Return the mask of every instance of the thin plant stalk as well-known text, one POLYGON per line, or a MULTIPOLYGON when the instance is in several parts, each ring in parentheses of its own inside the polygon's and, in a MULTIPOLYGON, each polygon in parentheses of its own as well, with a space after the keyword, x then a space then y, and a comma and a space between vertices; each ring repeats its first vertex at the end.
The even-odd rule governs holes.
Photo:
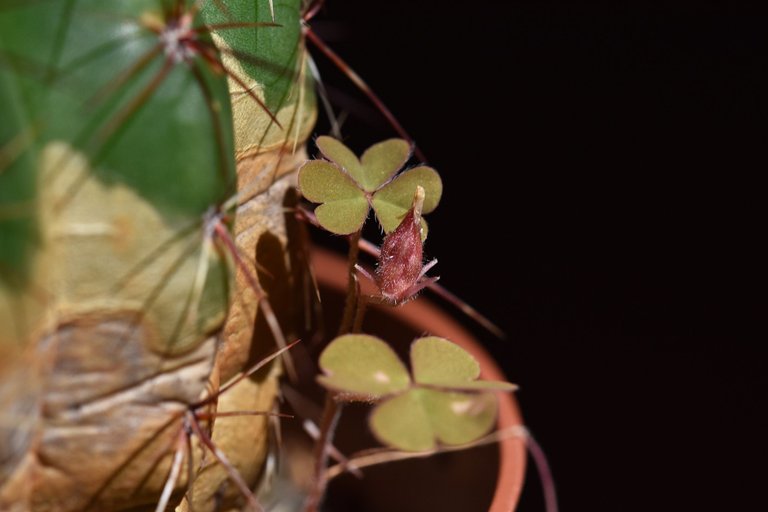
POLYGON ((338 334, 339 336, 350 332, 352 328, 359 298, 358 293, 359 288, 357 284, 356 266, 359 254, 359 242, 361 238, 361 231, 357 231, 349 236, 349 247, 347 263, 348 282, 346 299, 344 311, 338 334))
MULTIPOLYGON (((326 468, 328 463, 328 447, 332 444, 335 431, 343 406, 336 400, 331 392, 326 392, 325 403, 320 425, 320 433, 315 446, 315 474, 314 485, 307 499, 305 506, 305 512, 318 512, 328 481, 326 468)), ((351 332, 357 323, 361 323, 363 319, 357 318, 358 302, 363 300, 360 296, 360 290, 356 274, 356 268, 359 252, 359 243, 362 233, 358 231, 349 236, 349 246, 347 264, 348 279, 347 294, 343 315, 338 334, 342 335, 351 332)))

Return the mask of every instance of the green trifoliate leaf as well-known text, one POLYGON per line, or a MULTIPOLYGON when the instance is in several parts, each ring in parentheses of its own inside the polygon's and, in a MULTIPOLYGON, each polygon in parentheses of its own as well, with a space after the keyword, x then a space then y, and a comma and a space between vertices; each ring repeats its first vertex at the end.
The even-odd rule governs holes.
POLYGON ((322 385, 352 397, 364 399, 373 399, 407 390, 411 384, 407 369, 392 349, 383 341, 375 337, 367 335, 343 335, 332 341, 320 356, 319 365, 324 374, 317 379, 322 385))
POLYGON ((411 346, 411 359, 414 381, 418 384, 456 390, 489 390, 510 391, 517 389, 515 385, 506 382, 488 381, 479 381, 480 369, 479 365, 473 356, 457 345, 444 338, 431 336, 418 339, 411 346))
POLYGON ((474 358, 462 348, 443 338, 431 336, 418 339, 411 345, 411 358, 414 382, 407 384, 408 390, 379 404, 372 413, 370 423, 372 431, 381 442, 398 449, 409 451, 431 450, 439 443, 450 445, 470 443, 484 435, 493 427, 497 414, 497 397, 491 391, 509 391, 515 389, 514 385, 504 382, 478 381, 480 367, 474 358))
MULTIPOLYGON (((368 214, 368 207, 363 205, 363 199, 373 205, 380 223, 387 234, 393 231, 400 223, 411 206, 417 185, 425 190, 425 199, 422 213, 429 213, 437 207, 442 193, 442 183, 435 169, 424 166, 413 168, 392 179, 409 158, 411 151, 410 145, 402 139, 390 139, 376 144, 367 149, 360 159, 340 141, 328 136, 317 137, 316 143, 321 152, 329 161, 311 161, 302 166, 299 175, 299 186, 304 196, 311 201, 324 204, 317 211, 318 220, 323 227, 337 234, 349 234, 360 229, 368 214), (341 201, 345 203, 336 205, 332 203, 341 201)), ((427 236, 427 223, 421 218, 422 240, 427 236)))
MULTIPOLYGON (((393 231, 399 224, 406 213, 411 208, 417 185, 425 189, 425 198, 422 213, 426 214, 434 210, 439 203, 442 193, 442 182, 437 172, 430 167, 420 166, 409 170, 401 174, 374 194, 372 204, 381 225, 386 233, 393 231)), ((426 228, 423 233, 424 238, 426 234, 426 228)))

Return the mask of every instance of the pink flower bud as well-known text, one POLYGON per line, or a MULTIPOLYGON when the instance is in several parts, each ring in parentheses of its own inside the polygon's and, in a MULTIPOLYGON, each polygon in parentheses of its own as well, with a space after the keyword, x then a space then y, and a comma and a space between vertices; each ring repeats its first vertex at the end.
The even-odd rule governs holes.
POLYGON ((408 211, 398 227, 386 236, 383 243, 375 275, 375 280, 381 292, 383 298, 393 303, 398 304, 409 300, 421 287, 417 286, 423 274, 423 244, 421 234, 421 213, 425 195, 423 187, 418 186, 415 194, 412 208, 408 211))

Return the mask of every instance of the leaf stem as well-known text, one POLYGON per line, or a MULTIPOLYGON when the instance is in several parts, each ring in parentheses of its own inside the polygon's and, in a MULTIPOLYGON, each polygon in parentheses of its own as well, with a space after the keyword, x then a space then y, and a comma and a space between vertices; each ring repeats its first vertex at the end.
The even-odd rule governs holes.
POLYGON ((359 243, 361 236, 361 231, 357 231, 349 236, 349 248, 347 262, 348 280, 346 301, 342 319, 339 329, 338 335, 346 334, 350 332, 353 326, 354 317, 357 309, 357 303, 359 299, 357 279, 355 266, 356 266, 359 254, 359 243))
POLYGON ((365 314, 368 301, 366 296, 362 295, 360 292, 359 282, 358 284, 358 302, 354 318, 353 326, 351 332, 354 333, 358 333, 362 332, 362 327, 363 321, 365 314))
POLYGON ((328 482, 327 468, 328 458, 328 447, 331 445, 337 424, 343 407, 334 398, 331 392, 326 392, 326 399, 320 426, 320 435, 317 440, 315 447, 315 478, 313 487, 305 503, 305 512, 317 512, 323 499, 328 482))
MULTIPOLYGON (((328 481, 327 471, 329 446, 332 444, 335 431, 343 406, 335 400, 332 392, 326 390, 326 397, 320 426, 320 433, 315 446, 315 475, 314 484, 305 503, 305 512, 317 512, 324 496, 328 481)), ((362 234, 361 230, 349 235, 349 246, 347 262, 348 280, 346 301, 338 335, 350 333, 362 323, 362 312, 357 304, 362 300, 356 273, 356 269, 359 253, 359 244, 362 234)))

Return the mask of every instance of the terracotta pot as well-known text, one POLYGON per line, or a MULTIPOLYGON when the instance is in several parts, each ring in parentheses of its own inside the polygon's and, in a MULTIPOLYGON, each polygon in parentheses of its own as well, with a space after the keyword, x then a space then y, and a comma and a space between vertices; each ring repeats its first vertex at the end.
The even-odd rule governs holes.
MULTIPOLYGON (((423 498, 430 503, 429 510, 447 510, 435 505, 434 499, 440 499, 454 487, 461 493, 471 492, 481 486, 488 495, 484 505, 457 505, 457 510, 483 510, 487 505, 489 512, 508 512, 515 509, 523 484, 526 460, 526 448, 522 439, 510 438, 491 445, 417 460, 396 462, 380 466, 393 473, 388 476, 371 473, 376 468, 366 469, 367 477, 361 481, 350 480, 342 492, 347 492, 364 482, 380 478, 385 480, 382 496, 371 499, 374 510, 405 510, 401 504, 380 504, 381 500, 393 499, 393 493, 408 494, 400 486, 403 481, 423 479, 428 474, 436 480, 410 493, 419 494, 428 487, 437 487, 435 496, 423 498), (477 470, 472 468, 478 462, 478 452, 485 450, 485 458, 496 459, 496 471, 487 474, 492 478, 496 474, 495 488, 483 477, 482 485, 460 482, 441 482, 442 473, 450 473, 452 467, 456 475, 476 474, 477 470), (398 480, 410 469, 404 469, 407 464, 418 466, 412 469, 420 473, 398 480), (435 467, 426 467, 433 462, 435 467)), ((393 336, 401 339, 401 352, 407 351, 407 347, 415 336, 426 333, 445 337, 465 348, 479 361, 483 379, 505 380, 504 375, 475 337, 423 296, 398 308, 373 307, 366 315, 365 332, 379 335, 392 343, 393 336)), ((340 256, 321 249, 314 249, 312 262, 321 290, 342 296, 346 289, 346 263, 340 256)), ((500 394, 498 429, 524 424, 513 394, 500 394)), ((368 506, 356 502, 342 506, 339 510, 369 510, 368 506)), ((374 294, 374 289, 371 283, 363 283, 363 293, 374 294)), ((329 490, 329 502, 333 502, 335 480, 329 490)), ((342 424, 336 439, 341 443, 344 436, 342 424)), ((422 510, 418 507, 410 508, 410 499, 408 510, 422 510)), ((484 471, 493 471, 485 466, 484 471)))

